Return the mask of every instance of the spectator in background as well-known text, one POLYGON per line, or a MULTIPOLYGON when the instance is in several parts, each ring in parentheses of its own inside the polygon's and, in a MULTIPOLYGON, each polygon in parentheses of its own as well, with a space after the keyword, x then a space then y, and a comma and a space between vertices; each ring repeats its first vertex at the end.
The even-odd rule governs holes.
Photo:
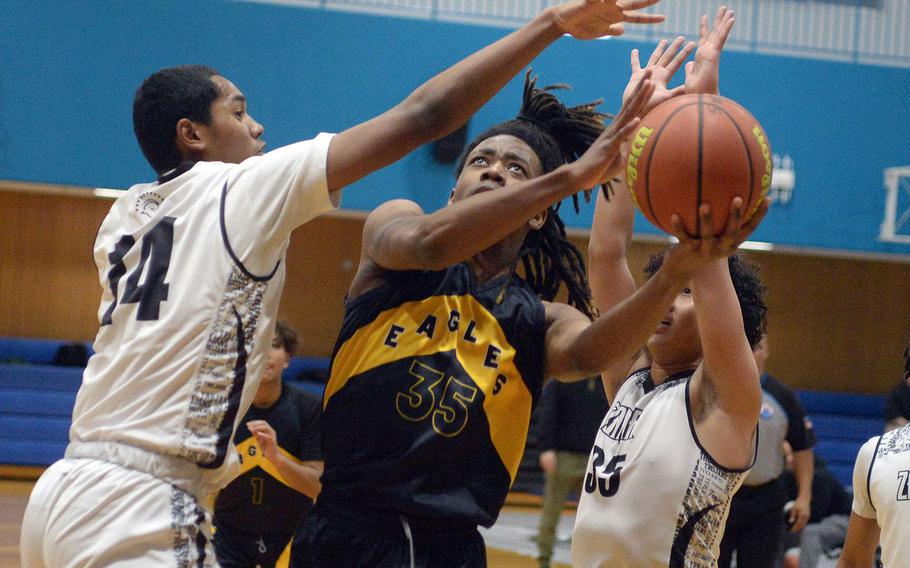
MULTIPOLYGON (((298 341, 297 332, 279 320, 262 378, 251 407, 238 427, 235 440, 241 463, 241 474, 221 491, 215 502, 214 524, 216 528, 214 539, 215 551, 221 568, 273 568, 280 557, 287 557, 289 545, 321 488, 319 478, 323 470, 320 442, 321 402, 315 397, 282 381, 282 373, 296 352, 298 341)), ((295 553, 299 542, 294 538, 295 553)))
POLYGON ((545 488, 538 534, 539 562, 541 568, 548 568, 552 557, 558 522, 567 497, 571 491, 579 489, 587 466, 589 451, 594 442, 596 432, 609 407, 599 376, 575 383, 550 381, 543 390, 539 406, 540 424, 540 465, 545 474, 545 488))
POLYGON ((761 377, 762 403, 759 422, 758 451, 755 463, 738 492, 734 495, 720 551, 719 567, 729 568, 735 549, 738 568, 773 568, 779 565, 782 556, 785 525, 788 521, 793 532, 802 530, 810 519, 814 462, 812 447, 815 442, 814 434, 807 426, 804 412, 793 390, 765 372, 765 366, 769 353, 768 339, 765 335, 753 351, 761 377), (798 490, 794 503, 786 518, 782 512, 787 501, 787 495, 783 477, 786 460, 783 448, 784 440, 793 448, 793 472, 798 490))
MULTIPOLYGON (((822 556, 842 547, 846 536, 851 506, 851 497, 837 478, 827 467, 824 459, 816 455, 812 485, 811 510, 809 522, 799 533, 788 533, 785 538, 788 550, 784 559, 783 568, 815 568, 822 556)), ((793 453, 788 443, 784 441, 784 448, 788 463, 788 470, 783 474, 788 497, 792 500, 798 496, 798 487, 792 470, 793 464, 793 453)))
POLYGON ((900 384, 894 387, 889 393, 886 400, 885 419, 886 420, 885 431, 887 432, 908 424, 910 421, 910 342, 903 351, 904 363, 904 377, 900 384))

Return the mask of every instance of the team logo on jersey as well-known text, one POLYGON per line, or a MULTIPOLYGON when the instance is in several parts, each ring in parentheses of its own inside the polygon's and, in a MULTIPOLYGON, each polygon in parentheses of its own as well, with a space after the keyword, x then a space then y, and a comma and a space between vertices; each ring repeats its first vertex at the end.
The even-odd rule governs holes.
POLYGON ((775 411, 772 405, 765 403, 763 403, 760 410, 760 418, 763 420, 769 420, 775 415, 775 411))
POLYGON ((618 402, 611 407, 604 424, 601 427, 601 431, 609 438, 613 440, 619 441, 631 439, 634 427, 641 415, 642 411, 640 408, 624 406, 621 402, 618 402))
POLYGON ((140 194, 135 203, 135 210, 138 215, 151 218, 157 210, 164 199, 161 195, 153 191, 148 191, 140 194))

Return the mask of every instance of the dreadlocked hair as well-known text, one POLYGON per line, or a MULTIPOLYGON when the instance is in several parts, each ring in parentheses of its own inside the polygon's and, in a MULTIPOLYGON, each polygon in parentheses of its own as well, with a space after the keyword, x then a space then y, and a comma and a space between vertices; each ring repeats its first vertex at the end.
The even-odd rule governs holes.
POLYGON ((568 304, 574 306, 590 318, 594 317, 596 312, 587 278, 586 268, 582 254, 566 237, 565 225, 556 211, 550 207, 545 223, 539 230, 529 232, 523 244, 520 257, 524 269, 525 279, 544 301, 552 301, 558 292, 561 282, 565 284, 568 295, 568 304))
MULTIPOLYGON (((521 107, 517 117, 489 129, 474 139, 465 149, 457 164, 456 175, 463 170, 467 157, 473 149, 483 141, 498 135, 509 135, 518 138, 527 144, 539 158, 544 174, 580 157, 603 132, 605 119, 612 117, 596 110, 602 99, 570 108, 562 104, 551 91, 569 89, 569 85, 559 84, 537 88, 537 77, 532 78, 530 68, 526 73, 521 107)), ((587 278, 583 256, 573 244, 567 240, 564 223, 558 214, 560 203, 547 209, 547 220, 541 229, 529 232, 524 242, 519 256, 525 272, 525 279, 540 297, 548 302, 554 299, 563 282, 568 292, 568 303, 592 318, 596 315, 587 278)), ((581 211, 577 192, 572 196, 575 212, 581 211)))

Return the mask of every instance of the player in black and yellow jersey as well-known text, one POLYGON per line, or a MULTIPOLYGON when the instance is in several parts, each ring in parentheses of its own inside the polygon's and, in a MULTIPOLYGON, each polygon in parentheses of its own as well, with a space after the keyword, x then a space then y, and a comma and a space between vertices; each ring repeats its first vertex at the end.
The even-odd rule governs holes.
POLYGON ((281 568, 289 565, 292 538, 320 490, 319 478, 323 469, 320 442, 321 409, 318 398, 292 385, 282 383, 282 373, 297 350, 298 336, 295 330, 282 321, 278 321, 265 369, 251 406, 238 427, 235 441, 241 464, 241 474, 221 491, 216 499, 213 520, 216 530, 214 541, 216 555, 222 568, 281 568))
POLYGON ((681 287, 707 260, 727 255, 754 227, 731 222, 726 239, 700 242, 679 234, 682 244, 671 250, 661 270, 630 299, 593 321, 588 288, 580 253, 566 241, 563 225, 552 205, 582 189, 604 183, 618 173, 620 144, 639 122, 637 117, 655 89, 646 72, 635 93, 606 130, 594 104, 566 108, 548 91, 527 80, 520 116, 480 135, 465 151, 448 207, 427 215, 413 201, 389 201, 372 212, 365 223, 361 262, 348 293, 345 317, 333 358, 331 377, 324 395, 323 451, 326 466, 319 500, 304 523, 308 566, 469 566, 485 566, 485 548, 476 526, 494 523, 520 462, 532 409, 546 377, 576 380, 596 375, 613 360, 633 355, 657 326, 681 287), (567 285, 570 305, 551 302, 561 284, 567 285), (520 260, 524 267, 524 278, 515 273, 520 260))

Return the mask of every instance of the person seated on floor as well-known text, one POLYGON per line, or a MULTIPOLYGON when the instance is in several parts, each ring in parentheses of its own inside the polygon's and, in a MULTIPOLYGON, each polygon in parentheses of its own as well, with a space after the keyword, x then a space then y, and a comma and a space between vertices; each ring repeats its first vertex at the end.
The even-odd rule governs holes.
MULTIPOLYGON (((812 486, 811 512, 808 524, 798 533, 787 532, 784 540, 786 552, 783 563, 783 568, 815 568, 822 556, 830 556, 843 546, 847 530, 852 500, 846 489, 827 467, 824 459, 815 453, 815 463, 812 486)), ((787 457, 787 470, 783 475, 787 493, 791 501, 796 497, 798 490, 792 468, 793 453, 788 443, 784 442, 784 451, 787 457)))

